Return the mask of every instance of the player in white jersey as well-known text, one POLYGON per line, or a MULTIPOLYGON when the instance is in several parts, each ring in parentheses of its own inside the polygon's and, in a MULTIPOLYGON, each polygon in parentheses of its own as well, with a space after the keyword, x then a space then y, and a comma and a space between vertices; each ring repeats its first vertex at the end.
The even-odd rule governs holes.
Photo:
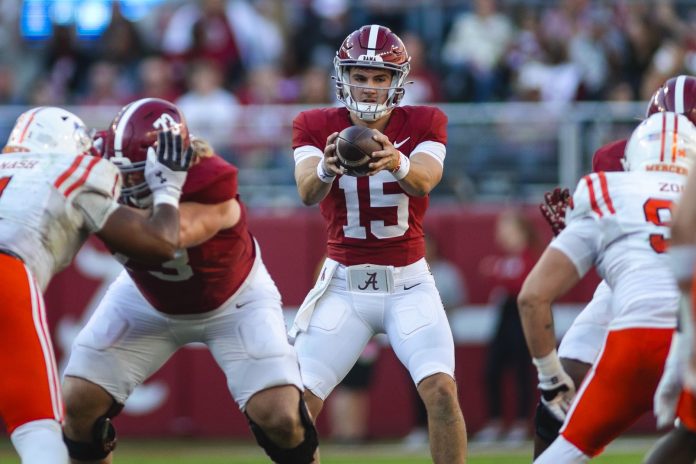
POLYGON ((115 251, 147 261, 159 262, 172 259, 177 245, 179 229, 178 198, 190 160, 190 151, 185 148, 180 136, 170 131, 160 133, 157 151, 153 150, 146 176, 158 192, 152 215, 148 218, 131 209, 117 204, 121 183, 120 171, 108 161, 90 155, 91 141, 84 123, 74 114, 56 107, 39 107, 28 111, 19 117, 0 156, 0 299, 0 367, 6 374, 0 382, 0 413, 23 464, 68 463, 68 454, 61 435, 63 406, 55 359, 44 311, 43 293, 53 275, 68 265, 89 235, 95 233, 115 251))
POLYGON ((595 173, 584 177, 578 184, 567 217, 567 227, 549 246, 525 282, 519 298, 520 311, 528 346, 539 375, 540 385, 550 408, 567 414, 560 435, 535 463, 582 463, 599 454, 603 448, 652 406, 652 397, 660 377, 676 320, 678 292, 665 255, 669 230, 670 211, 683 190, 686 177, 696 155, 696 127, 683 115, 665 112, 650 116, 633 132, 624 155, 627 172, 595 173), (560 364, 556 349, 551 304, 575 284, 594 265, 612 290, 609 330, 600 355, 572 402, 575 386, 560 364))

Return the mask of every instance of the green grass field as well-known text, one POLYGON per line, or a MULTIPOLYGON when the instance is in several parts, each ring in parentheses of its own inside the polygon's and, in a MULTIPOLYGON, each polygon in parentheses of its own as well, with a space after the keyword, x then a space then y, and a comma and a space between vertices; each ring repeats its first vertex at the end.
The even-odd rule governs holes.
MULTIPOLYGON (((114 459, 114 464, 265 464, 269 462, 258 448, 248 443, 231 443, 220 441, 175 440, 171 441, 141 441, 126 438, 119 446, 114 459)), ((427 449, 407 453, 399 444, 387 443, 352 446, 322 445, 322 464, 426 464, 431 463, 427 449)), ((480 446, 473 443, 470 447, 469 464, 529 464, 531 460, 531 442, 518 447, 505 449, 497 449, 493 446, 480 446)), ((601 464, 625 464, 640 463, 645 453, 657 438, 655 436, 641 439, 621 439, 610 446, 604 454, 591 462, 601 464)), ((20 464, 7 438, 0 442, 0 464, 20 464)))

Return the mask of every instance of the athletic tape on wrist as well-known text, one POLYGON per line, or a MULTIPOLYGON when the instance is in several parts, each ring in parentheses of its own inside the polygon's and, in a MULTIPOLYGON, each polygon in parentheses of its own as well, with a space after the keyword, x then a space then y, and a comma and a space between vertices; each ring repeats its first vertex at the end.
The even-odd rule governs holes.
POLYGON ((329 173, 325 170, 323 160, 321 160, 317 165, 317 167, 316 172, 319 179, 324 183, 331 184, 335 180, 336 176, 329 173))
POLYGON ((409 158, 404 155, 404 154, 400 152, 400 158, 399 163, 396 169, 391 172, 396 180, 400 180, 404 179, 407 175, 410 169, 410 162, 409 158))
POLYGON ((153 192, 153 201, 154 205, 167 204, 171 205, 178 208, 181 191, 171 188, 164 189, 159 189, 153 192))
POLYGON ((538 377, 540 381, 548 380, 554 377, 558 377, 563 372, 563 368, 560 362, 556 349, 553 349, 549 354, 541 358, 533 358, 532 360, 538 371, 538 377))

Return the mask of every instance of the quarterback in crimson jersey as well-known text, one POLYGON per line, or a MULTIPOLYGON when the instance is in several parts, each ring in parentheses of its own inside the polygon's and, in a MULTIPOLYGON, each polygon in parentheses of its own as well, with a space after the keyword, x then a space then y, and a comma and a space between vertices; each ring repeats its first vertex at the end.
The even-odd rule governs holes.
POLYGON ((465 462, 467 446, 464 419, 459 406, 454 378, 454 342, 443 306, 426 262, 422 221, 428 205, 428 194, 441 180, 446 149, 446 117, 439 109, 423 106, 399 107, 411 60, 400 38, 385 26, 369 25, 354 31, 343 42, 334 59, 337 96, 346 108, 317 109, 300 113, 293 122, 293 142, 296 184, 303 202, 308 205, 319 204, 328 229, 327 257, 315 285, 301 305, 290 332, 295 339, 307 404, 314 419, 318 416, 327 397, 348 372, 374 334, 386 333, 397 356, 409 371, 428 412, 432 456, 435 463, 460 464, 465 462), (373 152, 367 175, 359 177, 338 164, 334 145, 338 133, 351 125, 375 129, 374 139, 383 149, 373 152))
MULTIPOLYGON (((398 183, 390 173, 383 171, 372 176, 359 177, 341 176, 332 186, 328 194, 320 203, 320 209, 328 227, 327 256, 345 265, 351 265, 368 263, 398 266, 406 266, 422 258, 425 253, 424 233, 422 223, 429 201, 428 196, 409 196, 399 187, 398 183), (374 190, 378 184, 382 184, 381 191, 374 190)), ((384 130, 384 135, 397 144, 399 151, 405 155, 426 151, 443 162, 446 139, 446 116, 437 108, 421 106, 395 107, 390 114, 389 124, 384 130)), ((303 147, 321 147, 331 134, 342 130, 351 125, 350 113, 346 108, 313 109, 299 114, 293 124, 293 146, 301 159, 305 156, 303 147)))
MULTIPOLYGON (((179 247, 174 258, 158 266, 141 264, 137 259, 125 260, 125 270, 109 288, 87 324, 75 340, 65 372, 66 417, 64 435, 73 462, 111 462, 110 454, 115 445, 115 430, 110 421, 119 412, 134 389, 154 373, 183 345, 194 342, 205 343, 225 375, 230 393, 247 417, 251 429, 257 440, 274 462, 288 464, 310 464, 317 446, 316 432, 302 397, 303 388, 295 352, 287 339, 280 295, 265 267, 257 244, 247 228, 245 209, 237 193, 237 169, 216 155, 205 141, 192 139, 194 162, 181 195, 179 247)), ((105 156, 120 168, 127 182, 120 200, 146 209, 150 203, 150 192, 142 183, 141 171, 150 151, 152 129, 163 125, 172 126, 182 133, 187 130, 183 117, 173 104, 160 99, 141 99, 123 108, 105 135, 105 156)))

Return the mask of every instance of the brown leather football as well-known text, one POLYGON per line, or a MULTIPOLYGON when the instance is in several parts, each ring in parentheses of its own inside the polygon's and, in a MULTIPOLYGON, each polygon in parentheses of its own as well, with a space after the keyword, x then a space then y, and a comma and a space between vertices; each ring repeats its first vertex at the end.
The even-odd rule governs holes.
POLYGON ((377 133, 372 129, 361 126, 350 126, 340 132, 336 140, 336 153, 339 164, 345 168, 345 174, 357 177, 366 175, 369 170, 368 164, 371 160, 372 152, 382 150, 382 145, 371 137, 377 133))

